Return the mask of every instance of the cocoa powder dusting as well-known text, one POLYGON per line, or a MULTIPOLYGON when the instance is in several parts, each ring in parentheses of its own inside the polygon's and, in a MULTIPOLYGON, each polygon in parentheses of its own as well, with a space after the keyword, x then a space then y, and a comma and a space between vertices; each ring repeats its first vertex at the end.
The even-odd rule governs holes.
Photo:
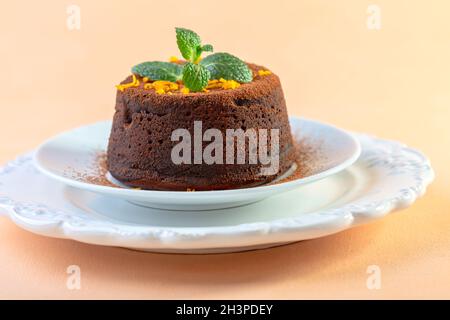
POLYGON ((307 177, 317 172, 320 168, 318 164, 319 162, 318 160, 320 156, 319 149, 306 141, 305 139, 298 141, 294 141, 295 146, 296 150, 296 167, 295 171, 285 178, 276 180, 267 184, 274 184, 272 185, 288 182, 307 177))
POLYGON ((121 187, 111 182, 107 177, 108 170, 107 169, 107 158, 105 152, 100 152, 95 154, 93 162, 86 168, 84 172, 77 172, 70 168, 67 172, 71 175, 71 177, 79 181, 97 185, 112 187, 120 188, 121 187))

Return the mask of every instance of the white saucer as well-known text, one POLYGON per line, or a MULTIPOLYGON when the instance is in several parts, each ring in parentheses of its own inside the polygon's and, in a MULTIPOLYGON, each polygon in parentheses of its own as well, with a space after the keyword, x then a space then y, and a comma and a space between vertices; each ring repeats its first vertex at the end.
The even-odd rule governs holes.
POLYGON ((396 142, 378 139, 363 135, 357 135, 362 147, 362 154, 356 163, 342 172, 282 194, 276 195, 257 203, 236 208, 199 212, 186 212, 152 209, 136 206, 125 200, 70 187, 41 173, 33 166, 32 155, 23 156, 0 169, 0 212, 6 213, 18 226, 35 233, 51 237, 66 238, 93 244, 124 247, 156 252, 204 253, 233 252, 268 247, 328 235, 381 217, 393 210, 409 206, 423 193, 435 175, 426 157, 417 151, 396 142))
POLYGON ((100 122, 63 133, 49 140, 39 147, 35 155, 35 161, 38 168, 45 174, 52 178, 79 189, 127 200, 147 207, 187 211, 192 210, 202 210, 219 209, 239 206, 256 202, 277 194, 288 191, 335 174, 353 164, 359 156, 361 149, 358 141, 353 135, 333 126, 310 120, 295 118, 291 118, 290 121, 293 133, 298 141, 304 140, 313 147, 318 156, 314 160, 314 167, 307 177, 287 182, 243 189, 216 191, 179 192, 167 191, 138 190, 129 188, 120 188, 90 183, 76 179, 74 173, 83 173, 96 162, 96 158, 99 153, 105 152, 111 127, 111 121, 100 122))

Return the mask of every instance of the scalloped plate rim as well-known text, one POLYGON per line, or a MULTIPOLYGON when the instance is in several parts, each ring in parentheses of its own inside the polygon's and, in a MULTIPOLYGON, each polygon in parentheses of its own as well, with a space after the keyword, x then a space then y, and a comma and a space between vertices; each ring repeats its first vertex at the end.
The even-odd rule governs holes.
MULTIPOLYGON (((318 214, 324 214, 341 222, 341 227, 337 226, 335 221, 333 230, 323 230, 325 224, 313 226, 320 229, 314 236, 300 236, 310 225, 302 223, 293 217, 270 221, 245 223, 231 226, 197 227, 185 227, 181 228, 154 226, 135 226, 116 224, 116 228, 110 229, 93 225, 86 229, 75 227, 63 219, 54 219, 46 222, 38 221, 20 215, 20 202, 0 196, 0 207, 6 210, 8 216, 18 225, 32 232, 49 236, 71 239, 94 244, 125 247, 135 249, 158 252, 208 253, 250 250, 259 246, 268 247, 324 236, 385 216, 389 212, 409 206, 425 193, 427 187, 434 180, 434 172, 428 159, 420 151, 410 148, 396 141, 378 139, 372 136, 358 134, 359 139, 380 142, 386 146, 396 149, 405 159, 399 164, 401 169, 407 168, 401 174, 414 178, 414 183, 403 186, 388 197, 372 202, 355 204, 355 201, 324 212, 314 212, 318 214), (243 244, 227 245, 224 249, 219 246, 212 247, 207 244, 203 245, 199 242, 223 235, 236 237, 259 236, 259 241, 253 241, 249 248, 244 248, 243 244), (264 242, 265 236, 296 233, 295 239, 264 242), (96 234, 96 238, 108 235, 109 242, 86 240, 89 235, 96 234), (411 166, 411 153, 418 158, 415 166, 411 166), (120 232, 120 228, 136 233, 131 235, 126 232, 120 232), (145 233, 147 242, 143 243, 141 231, 145 233), (136 241, 141 241, 141 245, 137 245, 136 241)), ((25 157, 10 162, 0 169, 0 176, 20 166, 25 157)), ((381 162, 375 165, 385 166, 384 171, 392 164, 381 162)))

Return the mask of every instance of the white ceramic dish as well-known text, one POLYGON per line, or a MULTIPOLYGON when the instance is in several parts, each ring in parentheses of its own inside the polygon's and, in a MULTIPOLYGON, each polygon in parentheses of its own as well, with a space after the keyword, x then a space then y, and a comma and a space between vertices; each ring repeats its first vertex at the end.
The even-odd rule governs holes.
POLYGON ((363 135, 357 135, 362 147, 362 154, 356 163, 340 173, 247 206, 203 212, 186 212, 152 209, 134 205, 121 198, 68 187, 65 182, 52 179, 38 171, 33 165, 32 155, 23 156, 0 169, 0 212, 8 215, 18 226, 35 233, 51 237, 72 239, 91 244, 125 247, 134 249, 159 252, 203 253, 233 252, 274 246, 286 243, 328 235, 382 217, 391 211, 409 206, 424 192, 434 175, 427 158, 417 151, 396 142, 378 139, 363 135))
POLYGON ((177 210, 207 210, 234 207, 256 202, 272 196, 324 178, 341 171, 356 161, 360 154, 361 149, 358 141, 353 135, 333 126, 310 120, 295 118, 291 118, 290 122, 294 136, 300 140, 306 140, 316 151, 320 156, 315 159, 315 170, 306 177, 288 182, 243 189, 216 191, 184 192, 140 190, 128 188, 118 188, 85 182, 74 178, 73 172, 84 172, 95 163, 95 158, 97 154, 106 150, 111 125, 110 121, 101 122, 76 129, 63 133, 49 140, 39 147, 35 155, 35 162, 40 171, 52 178, 76 188, 130 201, 147 207, 177 210))

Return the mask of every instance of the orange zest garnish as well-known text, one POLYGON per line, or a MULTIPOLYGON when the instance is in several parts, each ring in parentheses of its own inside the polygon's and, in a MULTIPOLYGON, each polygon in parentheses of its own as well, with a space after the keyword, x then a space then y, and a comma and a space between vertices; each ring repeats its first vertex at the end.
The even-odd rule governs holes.
POLYGON ((139 86, 140 82, 139 81, 133 73, 132 78, 133 76, 132 80, 133 79, 131 83, 123 84, 116 85, 116 87, 119 91, 123 92, 126 89, 131 87, 135 87, 139 86))
POLYGON ((207 86, 206 89, 235 89, 239 87, 240 87, 240 83, 236 81, 232 80, 226 80, 222 78, 218 79, 220 80, 211 80, 209 81, 207 86))
POLYGON ((158 80, 151 83, 147 83, 144 85, 144 89, 154 89, 156 93, 160 94, 171 93, 171 91, 175 91, 178 90, 179 86, 178 84, 174 82, 158 80))
POLYGON ((268 70, 258 70, 258 75, 260 76, 264 76, 272 74, 272 72, 268 70))
MULTIPOLYGON (((154 89, 157 94, 172 94, 176 91, 186 94, 190 93, 190 89, 182 85, 181 89, 179 84, 175 82, 159 80, 153 82, 147 77, 143 77, 142 80, 144 89, 154 89)), ((208 85, 201 92, 209 92, 210 89, 234 89, 239 88, 241 84, 234 80, 226 80, 222 78, 208 81, 208 85)), ((132 87, 136 87, 140 85, 140 82, 137 78, 135 74, 132 74, 132 82, 129 83, 116 85, 117 89, 122 92, 126 89, 132 87)))

